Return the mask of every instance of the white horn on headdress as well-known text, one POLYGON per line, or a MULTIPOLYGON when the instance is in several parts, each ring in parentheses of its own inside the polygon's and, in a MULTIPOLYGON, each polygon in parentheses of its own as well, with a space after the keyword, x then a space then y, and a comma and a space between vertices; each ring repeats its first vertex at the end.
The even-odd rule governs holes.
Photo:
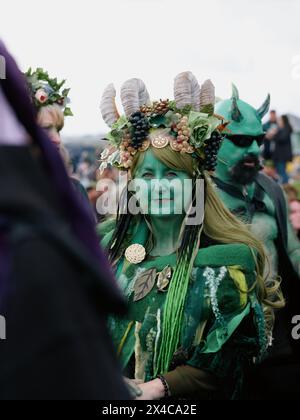
POLYGON ((141 106, 148 105, 150 104, 150 97, 146 87, 144 83, 141 79, 134 78, 126 81, 123 85, 121 89, 121 99, 125 114, 128 117, 139 110, 141 106))
POLYGON ((174 97, 177 108, 181 109, 188 105, 192 105, 194 110, 199 111, 200 107, 200 87, 198 82, 195 76, 191 72, 187 71, 188 72, 183 72, 176 76, 174 83, 174 97))
POLYGON ((212 109, 212 113, 214 112, 214 108, 216 100, 215 95, 215 88, 213 84, 210 79, 207 79, 203 84, 201 88, 200 101, 200 111, 206 112, 206 111, 210 106, 212 109))
POLYGON ((115 101, 116 95, 116 91, 113 84, 109 84, 104 91, 103 95, 102 96, 101 103, 100 107, 103 119, 109 127, 113 127, 111 126, 118 120, 120 116, 117 109, 115 101))

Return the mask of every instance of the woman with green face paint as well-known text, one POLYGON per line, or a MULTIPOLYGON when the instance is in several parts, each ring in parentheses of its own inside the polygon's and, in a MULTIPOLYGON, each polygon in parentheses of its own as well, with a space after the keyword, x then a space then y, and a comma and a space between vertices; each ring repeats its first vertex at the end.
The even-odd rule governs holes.
POLYGON ((244 366, 261 357, 266 349, 272 322, 270 295, 276 293, 276 284, 272 290, 266 289, 262 276, 265 258, 262 248, 243 225, 226 210, 214 192, 207 169, 212 170, 216 162, 215 155, 220 144, 220 130, 225 126, 214 114, 214 88, 210 81, 204 83, 201 90, 193 74, 186 72, 175 78, 175 101, 150 102, 148 93, 142 81, 134 78, 123 85, 121 95, 126 117, 119 117, 114 103, 115 91, 111 84, 104 93, 101 106, 104 119, 113 128, 106 138, 116 146, 113 154, 103 153, 102 167, 112 164, 127 170, 129 179, 117 219, 110 223, 111 231, 104 227, 107 233, 102 242, 107 248, 120 285, 128 301, 128 314, 126 319, 113 318, 109 321, 111 333, 125 374, 131 381, 131 388, 136 389, 136 398, 154 400, 170 396, 174 398, 237 398, 242 381, 244 366))

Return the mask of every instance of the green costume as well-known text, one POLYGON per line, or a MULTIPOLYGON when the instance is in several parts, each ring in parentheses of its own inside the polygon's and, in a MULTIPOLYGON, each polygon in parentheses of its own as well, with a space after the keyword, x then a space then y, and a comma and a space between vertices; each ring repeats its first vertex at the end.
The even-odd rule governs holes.
MULTIPOLYGON (((105 168, 112 163, 120 168, 129 170, 134 181, 144 181, 138 199, 137 191, 127 187, 131 192, 121 207, 128 208, 132 194, 136 198, 143 213, 133 217, 131 212, 120 213, 116 222, 106 222, 99 231, 103 238, 102 245, 107 248, 115 268, 118 281, 128 302, 128 315, 126 319, 112 318, 109 323, 112 336, 126 376, 148 383, 163 374, 173 397, 196 398, 210 398, 212 393, 227 398, 234 398, 238 396, 245 366, 262 357, 267 346, 266 331, 263 310, 257 299, 257 270, 255 253, 247 245, 239 243, 226 244, 218 243, 204 234, 203 218, 191 225, 187 223, 192 211, 185 207, 185 211, 180 213, 175 211, 182 200, 189 206, 196 200, 197 180, 203 180, 208 190, 210 181, 203 177, 204 170, 213 168, 216 161, 216 152, 220 144, 220 129, 226 125, 214 113, 214 88, 210 81, 205 82, 201 89, 193 75, 189 72, 180 74, 175 80, 174 102, 166 101, 151 104, 143 81, 135 79, 126 82, 120 93, 127 117, 118 117, 114 103, 115 90, 111 85, 105 90, 101 106, 103 117, 113 129, 106 137, 115 147, 112 151, 103 153, 101 167, 105 168), (180 185, 186 181, 191 181, 183 197, 178 184, 171 186, 169 181, 178 181, 180 185)), ((238 230, 234 224, 225 218, 220 204, 218 219, 238 230)))
MULTIPOLYGON (((200 249, 196 258, 184 308, 184 319, 181 329, 181 338, 177 356, 175 353, 173 366, 176 370, 176 364, 186 364, 210 373, 222 383, 222 388, 226 389, 225 384, 229 384, 226 397, 237 397, 242 380, 243 367, 254 357, 258 358, 264 352, 266 345, 264 318, 253 287, 255 279, 255 262, 249 247, 238 244, 232 245, 215 245, 200 249)), ((154 378, 159 373, 163 373, 169 384, 174 382, 171 394, 177 397, 177 389, 181 389, 174 373, 158 372, 156 364, 159 352, 164 306, 167 294, 166 290, 159 291, 156 280, 148 294, 141 300, 134 302, 135 285, 143 275, 145 283, 151 278, 151 270, 156 270, 154 276, 169 266, 174 270, 176 263, 176 253, 169 256, 155 258, 151 257, 137 266, 130 264, 124 258, 118 263, 117 276, 120 285, 128 301, 129 313, 126 319, 110 319, 110 326, 113 339, 124 370, 128 369, 134 355, 135 369, 129 373, 137 379, 148 381, 154 378)), ((103 238, 103 245, 107 246, 112 236, 113 230, 103 238)), ((107 231, 114 222, 105 222, 103 229, 107 231)), ((195 397, 203 395, 203 390, 193 391, 195 397)), ((139 236, 146 226, 139 226, 139 236)), ((138 242, 133 238, 132 243, 138 242)))
POLYGON ((239 98, 238 89, 234 87, 231 99, 217 103, 216 112, 231 121, 227 128, 228 132, 219 151, 217 166, 214 179, 219 196, 231 212, 250 225, 252 233, 263 243, 270 264, 266 268, 266 277, 268 282, 280 277, 282 281, 281 285, 284 296, 287 302, 286 308, 277 313, 273 337, 269 351, 270 355, 265 363, 258 367, 253 377, 249 379, 250 388, 246 393, 251 394, 253 398, 265 399, 288 398, 297 394, 300 368, 299 355, 299 345, 291 336, 291 321, 295 313, 298 313, 300 289, 300 244, 288 219, 288 212, 286 200, 281 187, 259 171, 260 144, 263 136, 262 118, 267 113, 270 100, 269 96, 260 109, 256 110, 239 98))

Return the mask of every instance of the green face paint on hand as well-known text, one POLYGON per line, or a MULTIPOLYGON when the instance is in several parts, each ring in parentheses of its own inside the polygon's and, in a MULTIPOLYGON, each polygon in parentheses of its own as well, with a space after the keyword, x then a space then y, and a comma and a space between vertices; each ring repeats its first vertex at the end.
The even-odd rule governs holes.
POLYGON ((192 181, 190 177, 186 172, 172 169, 157 159, 151 150, 148 150, 142 163, 137 169, 134 180, 137 186, 136 191, 136 195, 143 213, 155 217, 168 217, 176 215, 181 217, 184 216, 192 201, 192 181))

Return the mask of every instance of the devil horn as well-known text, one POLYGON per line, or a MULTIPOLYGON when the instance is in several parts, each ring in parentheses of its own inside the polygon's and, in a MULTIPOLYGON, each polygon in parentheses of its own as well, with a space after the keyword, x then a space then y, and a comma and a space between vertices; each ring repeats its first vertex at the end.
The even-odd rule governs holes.
POLYGON ((233 99, 239 100, 240 98, 239 97, 239 93, 238 89, 236 85, 232 83, 232 99, 233 99))
POLYGON ((232 120, 236 122, 241 122, 241 121, 243 118, 241 113, 238 107, 237 100, 235 97, 232 99, 232 103, 231 116, 232 120))
POLYGON ((262 119, 267 113, 269 111, 271 98, 269 93, 266 99, 262 105, 256 112, 260 119, 262 119))

